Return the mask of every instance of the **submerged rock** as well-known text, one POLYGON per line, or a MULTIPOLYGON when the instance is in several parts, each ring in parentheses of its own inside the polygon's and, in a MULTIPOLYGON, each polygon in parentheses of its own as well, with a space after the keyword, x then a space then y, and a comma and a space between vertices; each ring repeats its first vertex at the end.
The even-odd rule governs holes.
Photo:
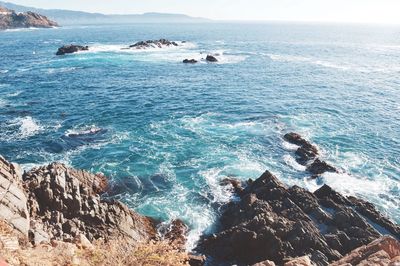
POLYGON ((189 64, 187 63, 192 64, 199 62, 198 61, 194 59, 185 59, 184 58, 183 63, 189 64))
POLYGON ((89 50, 89 48, 88 46, 74 45, 70 44, 72 45, 66 45, 59 48, 56 54, 57 55, 62 55, 79 52, 80 51, 85 51, 89 50))
POLYGON ((58 26, 57 22, 52 21, 45 16, 33 12, 17 13, 15 11, 0 7, 0 30, 8 29, 25 28, 35 27, 36 28, 49 28, 58 26))
POLYGON ((211 62, 218 62, 218 60, 215 56, 211 55, 207 55, 206 60, 206 61, 211 62))
MULTIPOLYGON (((292 259, 308 255, 311 262, 317 265, 327 265, 331 262, 337 260, 355 248, 365 245, 380 237, 380 232, 362 216, 363 210, 356 211, 356 207, 364 209, 362 204, 356 205, 353 199, 345 197, 334 191, 329 186, 324 186, 314 193, 309 192, 302 188, 296 186, 289 188, 284 185, 273 175, 267 171, 257 180, 249 182, 247 187, 239 195, 239 201, 234 201, 226 205, 220 220, 221 228, 216 234, 204 237, 199 243, 199 251, 213 258, 217 263, 224 262, 249 265, 266 261, 272 261, 278 265, 282 265, 292 259)), ((392 233, 394 237, 400 238, 399 226, 386 219, 379 225, 392 233)))
POLYGON ((174 46, 179 46, 177 42, 166 40, 168 39, 161 39, 157 40, 154 40, 140 41, 134 44, 129 46, 129 48, 141 49, 156 48, 160 48, 174 46))

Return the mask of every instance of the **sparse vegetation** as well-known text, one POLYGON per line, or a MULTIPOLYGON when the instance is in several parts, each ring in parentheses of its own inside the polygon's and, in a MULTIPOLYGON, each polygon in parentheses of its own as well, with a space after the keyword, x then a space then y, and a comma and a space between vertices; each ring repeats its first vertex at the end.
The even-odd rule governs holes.
MULTIPOLYGON (((167 242, 152 242, 135 245, 133 242, 126 239, 119 239, 106 242, 100 241, 95 242, 91 248, 80 248, 76 244, 61 242, 52 242, 52 244, 45 244, 34 247, 24 247, 14 251, 10 251, 2 248, 0 251, 0 257, 11 265, 44 266, 51 266, 55 265, 72 266, 76 265, 89 266, 110 265, 117 266, 121 265, 160 266, 183 266, 187 265, 188 257, 186 253, 178 250, 167 242)), ((4 222, 0 221, 0 236, 9 236, 16 233, 4 222)))

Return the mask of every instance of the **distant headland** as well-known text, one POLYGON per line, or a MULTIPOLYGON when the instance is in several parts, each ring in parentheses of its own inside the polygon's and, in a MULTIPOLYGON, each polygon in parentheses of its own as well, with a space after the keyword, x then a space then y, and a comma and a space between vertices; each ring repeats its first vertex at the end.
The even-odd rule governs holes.
POLYGON ((205 18, 193 17, 182 14, 156 13, 154 12, 150 13, 138 14, 114 15, 109 15, 98 13, 92 13, 79 11, 55 9, 43 9, 18 5, 12 3, 0 1, 0 6, 6 7, 8 9, 14 10, 17 12, 34 12, 45 16, 52 20, 57 21, 60 25, 83 24, 97 24, 130 23, 195 23, 213 21, 205 18))
POLYGON ((5 8, 0 5, 0 30, 8 29, 25 28, 35 27, 38 28, 47 28, 59 26, 56 22, 49 19, 45 16, 31 11, 18 13, 16 11, 5 8))

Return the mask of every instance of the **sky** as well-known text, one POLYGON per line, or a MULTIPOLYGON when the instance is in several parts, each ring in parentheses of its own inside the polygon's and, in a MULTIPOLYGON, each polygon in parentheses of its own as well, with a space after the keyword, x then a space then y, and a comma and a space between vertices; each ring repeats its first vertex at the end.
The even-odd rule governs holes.
POLYGON ((400 24, 400 0, 67 0, 7 0, 13 3, 42 8, 52 8, 76 10, 109 14, 133 14, 149 12, 178 13, 199 17, 224 20, 273 20, 296 21, 344 22, 369 23, 400 24))

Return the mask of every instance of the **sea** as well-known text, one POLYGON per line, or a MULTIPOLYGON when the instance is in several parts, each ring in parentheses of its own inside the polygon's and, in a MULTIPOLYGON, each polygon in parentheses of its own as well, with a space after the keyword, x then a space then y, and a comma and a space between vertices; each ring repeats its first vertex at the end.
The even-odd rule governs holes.
POLYGON ((56 161, 95 173, 102 172, 110 178, 111 190, 104 196, 120 200, 141 214, 150 216, 164 223, 179 218, 190 226, 188 249, 195 247, 200 235, 215 230, 222 206, 235 198, 230 189, 220 185, 225 178, 234 178, 244 181, 257 178, 268 169, 288 186, 297 185, 313 191, 325 184, 346 195, 356 196, 374 203, 379 210, 400 224, 400 26, 299 23, 221 23, 167 24, 77 25, 48 29, 25 29, 0 32, 0 155, 19 164, 26 170, 56 161), (340 173, 326 173, 314 180, 294 158, 295 147, 284 141, 283 134, 293 131, 300 133, 319 147, 322 159, 340 169, 340 173), (138 50, 122 49, 139 41, 161 38, 178 42, 179 46, 138 50), (55 56, 58 47, 72 43, 90 46, 89 51, 62 56, 55 56), (209 54, 216 55, 218 63, 207 63, 204 59, 209 54), (198 64, 183 64, 182 59, 198 59, 198 64))

